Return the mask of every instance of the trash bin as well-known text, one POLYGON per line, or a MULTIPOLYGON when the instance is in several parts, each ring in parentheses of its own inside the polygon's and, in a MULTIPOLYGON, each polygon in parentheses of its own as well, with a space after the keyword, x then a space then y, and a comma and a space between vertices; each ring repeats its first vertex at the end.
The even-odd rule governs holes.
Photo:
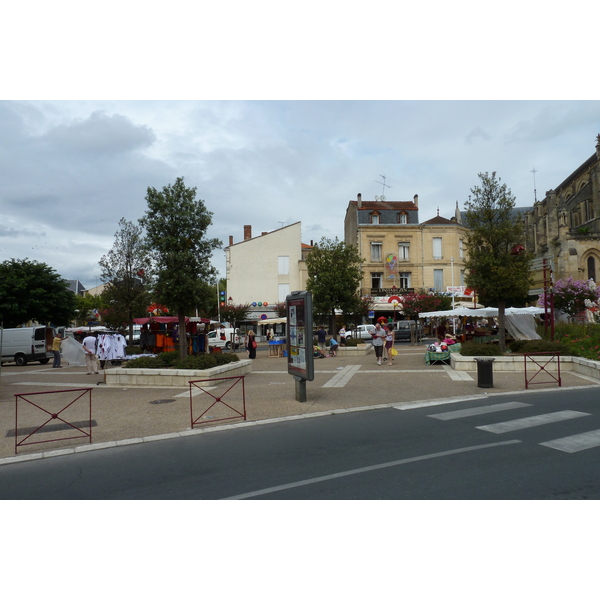
POLYGON ((477 371, 478 379, 477 383, 478 387, 485 388, 493 388, 493 361, 496 359, 487 357, 485 358, 474 358, 477 363, 477 371))

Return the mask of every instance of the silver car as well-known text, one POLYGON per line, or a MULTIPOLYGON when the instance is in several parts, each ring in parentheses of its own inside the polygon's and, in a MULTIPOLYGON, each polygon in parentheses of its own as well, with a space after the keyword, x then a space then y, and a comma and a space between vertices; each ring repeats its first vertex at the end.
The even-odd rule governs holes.
POLYGON ((370 324, 365 325, 360 325, 347 331, 346 335, 346 339, 350 339, 355 338, 366 340, 372 340, 371 332, 375 330, 375 326, 370 324))

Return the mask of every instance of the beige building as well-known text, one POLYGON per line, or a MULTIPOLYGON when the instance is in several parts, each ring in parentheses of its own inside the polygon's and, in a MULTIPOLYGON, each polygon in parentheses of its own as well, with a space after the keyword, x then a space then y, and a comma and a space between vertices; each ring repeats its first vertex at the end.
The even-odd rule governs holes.
POLYGON ((360 292, 362 296, 373 296, 376 311, 394 310, 389 297, 422 290, 446 293, 451 286, 464 286, 464 245, 467 229, 456 221, 456 217, 447 219, 438 215, 423 223, 419 223, 418 210, 418 196, 414 195, 413 202, 395 201, 363 201, 359 193, 356 201, 349 202, 344 223, 344 243, 355 245, 363 259, 363 279, 360 292))
MULTIPOLYGON (((547 259, 547 264, 553 264, 553 274, 555 280, 571 277, 577 280, 598 280, 600 265, 600 134, 596 139, 595 153, 584 162, 554 189, 547 191, 543 201, 536 201, 532 209, 525 214, 526 238, 526 248, 538 259, 547 259)), ((538 267, 534 274, 533 289, 529 293, 542 293, 543 273, 537 260, 538 267)))
POLYGON ((233 304, 251 304, 253 308, 249 321, 259 321, 264 314, 269 318, 275 317, 274 305, 284 301, 289 292, 306 289, 307 272, 305 262, 306 254, 312 247, 301 243, 301 222, 296 223, 270 232, 262 232, 260 236, 252 237, 252 226, 244 225, 244 240, 235 244, 231 235, 229 239, 229 246, 225 248, 226 258, 227 299, 233 304))

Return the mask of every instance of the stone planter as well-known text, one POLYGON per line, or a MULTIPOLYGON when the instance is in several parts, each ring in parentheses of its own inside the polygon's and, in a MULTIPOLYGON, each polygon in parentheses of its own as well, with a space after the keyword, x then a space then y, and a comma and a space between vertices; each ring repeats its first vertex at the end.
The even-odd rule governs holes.
POLYGON ((252 372, 252 360, 247 359, 204 370, 156 369, 118 368, 105 370, 105 383, 109 386, 129 387, 134 386, 188 387, 189 381, 194 380, 209 379, 244 375, 252 372))

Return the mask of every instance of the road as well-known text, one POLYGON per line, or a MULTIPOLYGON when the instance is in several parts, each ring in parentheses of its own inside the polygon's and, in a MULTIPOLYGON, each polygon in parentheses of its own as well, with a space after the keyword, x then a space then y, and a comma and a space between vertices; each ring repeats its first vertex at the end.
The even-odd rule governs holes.
POLYGON ((257 425, 184 437, 0 466, 0 499, 450 499, 600 499, 600 410, 596 388, 490 396, 484 399, 407 408, 384 408, 257 425))

